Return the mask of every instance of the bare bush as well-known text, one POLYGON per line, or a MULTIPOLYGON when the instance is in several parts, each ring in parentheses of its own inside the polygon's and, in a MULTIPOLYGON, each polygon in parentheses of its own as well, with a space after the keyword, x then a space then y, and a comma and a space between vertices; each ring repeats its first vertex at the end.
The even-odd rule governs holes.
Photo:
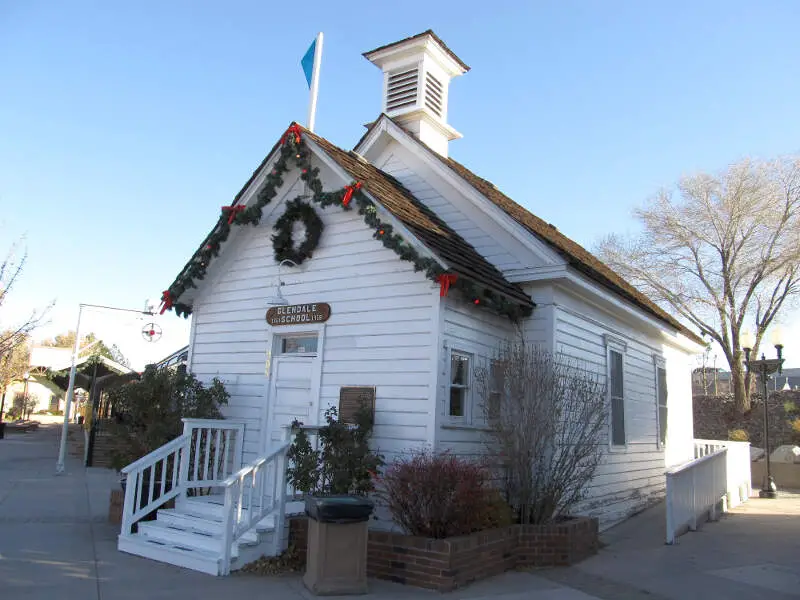
POLYGON ((507 499, 521 523, 543 523, 565 515, 581 500, 603 456, 602 444, 606 437, 606 390, 604 381, 599 375, 584 368, 576 361, 562 354, 554 354, 536 346, 521 344, 509 344, 498 351, 489 368, 479 369, 476 375, 488 426, 487 445, 489 453, 502 471, 507 499))

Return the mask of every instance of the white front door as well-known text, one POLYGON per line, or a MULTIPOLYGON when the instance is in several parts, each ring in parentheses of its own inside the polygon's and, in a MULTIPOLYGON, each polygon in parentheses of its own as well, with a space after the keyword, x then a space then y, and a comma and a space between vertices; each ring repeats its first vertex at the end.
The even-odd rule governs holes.
POLYGON ((283 427, 289 425, 296 419, 307 425, 317 424, 318 414, 319 378, 321 362, 320 335, 313 334, 291 334, 276 336, 271 371, 266 446, 267 450, 283 440, 283 427))

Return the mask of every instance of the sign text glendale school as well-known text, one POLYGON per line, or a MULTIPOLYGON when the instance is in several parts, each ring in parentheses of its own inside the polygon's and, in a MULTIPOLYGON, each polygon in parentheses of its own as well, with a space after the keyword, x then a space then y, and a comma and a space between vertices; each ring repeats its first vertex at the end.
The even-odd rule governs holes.
POLYGON ((326 303, 310 303, 304 304, 271 307, 266 314, 267 323, 273 326, 282 325, 294 325, 320 323, 327 321, 329 319, 331 311, 330 305, 326 303))

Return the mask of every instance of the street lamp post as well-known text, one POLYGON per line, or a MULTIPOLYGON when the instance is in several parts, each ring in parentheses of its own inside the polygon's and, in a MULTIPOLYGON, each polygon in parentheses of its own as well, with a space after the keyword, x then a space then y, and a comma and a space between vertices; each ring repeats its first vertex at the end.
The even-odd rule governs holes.
POLYGON ((745 362, 748 372, 758 374, 761 378, 763 388, 764 420, 764 448, 766 460, 766 471, 759 494, 759 498, 777 498, 777 487, 771 474, 769 439, 768 390, 767 378, 771 373, 781 373, 784 360, 782 355, 783 347, 779 329, 773 331, 772 341, 777 351, 777 359, 766 359, 763 353, 760 359, 750 359, 753 344, 753 340, 751 332, 746 332, 742 337, 741 345, 745 353, 745 362))
POLYGON ((154 314, 148 305, 145 310, 127 309, 100 305, 86 304, 80 303, 79 306, 79 312, 76 326, 75 339, 71 361, 62 428, 56 472, 58 474, 64 473, 65 467, 66 443, 68 431, 69 417, 74 394, 74 388, 78 357, 80 350, 80 327, 83 308, 101 309, 124 312, 137 313, 151 316, 154 314))

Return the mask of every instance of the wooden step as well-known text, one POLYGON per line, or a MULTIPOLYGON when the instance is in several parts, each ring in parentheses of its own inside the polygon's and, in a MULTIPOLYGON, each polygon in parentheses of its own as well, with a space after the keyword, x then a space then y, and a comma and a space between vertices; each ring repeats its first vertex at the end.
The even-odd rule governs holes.
POLYGON ((184 547, 143 536, 139 534, 118 536, 118 547, 120 551, 165 563, 217 576, 221 574, 221 558, 218 553, 184 547))
MULTIPOLYGON (((221 536, 223 531, 223 522, 185 513, 175 509, 162 509, 157 512, 157 522, 163 523, 168 526, 208 535, 221 536)), ((259 539, 258 535, 255 531, 251 531, 244 534, 239 541, 246 543, 258 543, 259 539)), ((258 529, 258 531, 268 531, 273 529, 271 520, 268 526, 258 529)))

